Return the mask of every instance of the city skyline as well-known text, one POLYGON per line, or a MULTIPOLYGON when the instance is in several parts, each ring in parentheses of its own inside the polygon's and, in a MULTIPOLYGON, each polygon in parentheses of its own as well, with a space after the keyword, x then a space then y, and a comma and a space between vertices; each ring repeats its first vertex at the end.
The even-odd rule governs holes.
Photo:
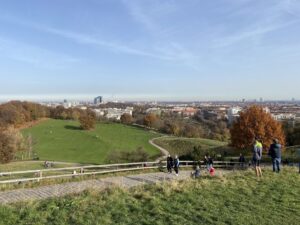
POLYGON ((184 101, 260 99, 269 100, 283 100, 300 99, 298 88, 300 81, 299 71, 300 49, 299 37, 300 33, 300 2, 293 0, 268 0, 264 1, 236 0, 199 1, 193 0, 181 1, 169 0, 163 1, 107 0, 99 1, 95 0, 79 1, 42 1, 30 0, 25 2, 15 1, 4 1, 0 3, 0 55, 1 79, 0 100, 25 99, 23 100, 89 99, 102 94, 106 98, 117 98, 121 100, 179 100, 184 101))

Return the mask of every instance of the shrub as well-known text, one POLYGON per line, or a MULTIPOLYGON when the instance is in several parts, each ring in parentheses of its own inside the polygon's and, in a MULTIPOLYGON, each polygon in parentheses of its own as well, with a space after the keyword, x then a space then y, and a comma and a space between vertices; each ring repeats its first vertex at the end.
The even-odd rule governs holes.
POLYGON ((23 150, 24 146, 24 142, 22 134, 13 128, 11 127, 9 128, 4 130, 0 130, 0 161, 3 163, 7 163, 13 160, 17 151, 19 151, 23 150))

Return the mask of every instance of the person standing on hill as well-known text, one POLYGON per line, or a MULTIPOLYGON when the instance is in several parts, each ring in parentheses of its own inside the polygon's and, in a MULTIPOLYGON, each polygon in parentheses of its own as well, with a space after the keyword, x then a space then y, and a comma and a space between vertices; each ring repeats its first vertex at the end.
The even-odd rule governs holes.
POLYGON ((171 155, 168 155, 167 160, 167 169, 169 173, 172 173, 173 161, 173 157, 172 159, 171 155))
POLYGON ((176 154, 174 161, 174 168, 176 175, 177 176, 178 176, 179 170, 179 166, 180 162, 178 157, 176 154))
POLYGON ((262 158, 262 152, 263 146, 261 142, 257 137, 254 142, 253 153, 253 162, 254 164, 257 177, 262 177, 262 172, 260 166, 260 162, 262 158))
POLYGON ((210 170, 213 165, 213 162, 212 158, 208 155, 205 155, 204 162, 205 166, 206 164, 207 171, 211 171, 210 170))
POLYGON ((272 143, 269 150, 269 155, 271 156, 272 160, 273 168, 273 172, 278 172, 279 174, 280 170, 281 156, 281 145, 280 145, 278 140, 276 139, 274 139, 273 141, 273 145, 272 143))
POLYGON ((246 161, 244 156, 241 152, 240 154, 239 161, 241 167, 243 168, 246 161))

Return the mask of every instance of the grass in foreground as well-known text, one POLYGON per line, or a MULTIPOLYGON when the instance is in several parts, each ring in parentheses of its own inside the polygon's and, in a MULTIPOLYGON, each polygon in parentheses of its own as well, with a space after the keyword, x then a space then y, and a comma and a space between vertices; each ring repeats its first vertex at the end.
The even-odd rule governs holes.
POLYGON ((140 187, 128 190, 117 188, 111 189, 100 193, 96 192, 88 192, 78 195, 30 203, 25 203, 0 207, 0 224, 152 224, 242 224, 278 224, 298 224, 300 217, 300 177, 296 169, 287 168, 280 174, 274 174, 270 171, 265 171, 263 179, 257 179, 251 171, 231 173, 223 177, 204 177, 195 181, 174 182, 140 187))
POLYGON ((140 147, 142 147, 154 158, 160 154, 159 150, 158 150, 147 142, 151 139, 159 135, 138 128, 114 123, 101 123, 97 124, 96 129, 92 131, 84 131, 79 129, 79 123, 74 121, 56 120, 48 120, 31 128, 25 129, 22 132, 27 136, 31 133, 34 143, 33 150, 37 153, 40 160, 46 160, 81 163, 95 163, 97 164, 104 163, 110 151, 114 150, 119 151, 133 151, 140 147))

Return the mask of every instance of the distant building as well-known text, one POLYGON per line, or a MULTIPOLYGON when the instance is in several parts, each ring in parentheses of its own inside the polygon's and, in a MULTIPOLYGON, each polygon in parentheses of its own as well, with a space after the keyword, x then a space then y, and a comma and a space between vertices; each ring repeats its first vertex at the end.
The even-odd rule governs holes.
POLYGON ((231 107, 233 108, 229 108, 227 112, 227 115, 229 124, 231 124, 241 115, 239 114, 242 110, 242 108, 240 107, 231 107))
POLYGON ((270 108, 266 107, 263 108, 263 109, 265 113, 271 113, 270 108))
POLYGON ((97 114, 95 115, 99 117, 103 116, 107 118, 108 119, 120 120, 121 116, 126 113, 127 114, 132 115, 133 109, 133 107, 126 107, 126 109, 114 108, 95 109, 92 110, 97 114))
POLYGON ((148 108, 146 111, 147 115, 149 113, 157 114, 156 115, 160 116, 162 111, 160 108, 155 108, 157 107, 153 108, 148 108))
POLYGON ((101 96, 99 96, 94 99, 94 104, 97 105, 101 104, 103 101, 103 97, 101 96))
POLYGON ((174 108, 170 110, 174 113, 175 113, 185 116, 189 117, 194 116, 197 112, 199 110, 192 107, 174 107, 174 108))
POLYGON ((72 107, 72 103, 67 101, 65 98, 62 105, 64 108, 71 108, 72 107))
POLYGON ((272 114, 272 116, 275 120, 279 121, 288 120, 295 120, 297 118, 296 114, 290 113, 282 113, 278 114, 272 114))

